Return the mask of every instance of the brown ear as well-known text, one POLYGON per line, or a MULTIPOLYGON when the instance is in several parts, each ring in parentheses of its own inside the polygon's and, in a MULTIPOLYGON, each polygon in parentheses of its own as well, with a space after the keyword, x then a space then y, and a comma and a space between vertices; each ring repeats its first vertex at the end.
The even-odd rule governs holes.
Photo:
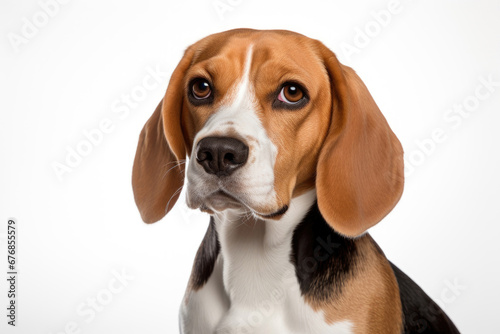
POLYGON ((145 125, 140 135, 132 173, 132 182, 134 197, 142 218, 147 223, 153 223, 164 217, 175 204, 180 194, 183 185, 186 151, 186 147, 181 123, 183 108, 183 81, 185 72, 190 67, 191 55, 188 50, 172 75, 165 96, 145 125))
POLYGON ((320 48, 324 63, 330 78, 332 95, 332 112, 330 128, 319 156, 316 183, 319 209, 326 220, 336 231, 347 236, 358 236, 377 223, 390 212, 399 200, 404 187, 403 152, 401 144, 389 126, 363 82, 351 68, 341 65, 333 53, 321 44, 320 48))

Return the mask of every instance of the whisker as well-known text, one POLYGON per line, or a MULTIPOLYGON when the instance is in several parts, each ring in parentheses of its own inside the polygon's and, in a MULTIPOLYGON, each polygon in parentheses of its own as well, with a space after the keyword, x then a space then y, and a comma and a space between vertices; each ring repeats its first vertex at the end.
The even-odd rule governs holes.
POLYGON ((171 164, 175 164, 184 163, 188 160, 185 159, 180 159, 182 160, 177 160, 171 161, 167 163, 163 166, 161 167, 166 167, 171 164))
POLYGON ((171 197, 168 202, 166 207, 165 212, 168 212, 169 210, 169 206, 170 202, 176 195, 178 192, 179 194, 180 190, 181 192, 184 185, 181 185, 177 190, 171 197))
MULTIPOLYGON (((169 172, 174 169, 181 166, 183 164, 187 162, 184 160, 181 161, 175 162, 171 162, 165 165, 166 166, 171 163, 175 163, 175 165, 166 171, 162 177, 163 180, 169 172)), ((184 170, 181 171, 184 172, 184 170)))

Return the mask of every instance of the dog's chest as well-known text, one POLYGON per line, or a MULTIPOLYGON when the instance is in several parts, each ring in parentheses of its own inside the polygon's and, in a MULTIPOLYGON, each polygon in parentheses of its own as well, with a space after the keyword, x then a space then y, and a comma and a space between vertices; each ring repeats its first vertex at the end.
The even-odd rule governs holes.
POLYGON ((182 334, 201 333, 231 334, 238 333, 284 333, 352 333, 352 322, 346 321, 327 324, 322 310, 314 311, 302 296, 295 267, 291 260, 292 240, 295 229, 302 219, 315 199, 315 193, 308 193, 293 199, 289 210, 280 221, 243 220, 235 213, 228 211, 213 218, 220 250, 211 276, 201 288, 195 291, 189 291, 181 308, 181 330, 182 334))
POLYGON ((302 214, 289 221, 251 221, 236 223, 228 217, 224 220, 215 221, 221 246, 222 274, 224 290, 230 302, 227 311, 222 317, 216 328, 217 333, 351 333, 349 322, 327 324, 321 311, 315 312, 302 298, 298 280, 295 272, 295 268, 290 259, 292 244, 292 238, 295 227, 300 222, 302 214))

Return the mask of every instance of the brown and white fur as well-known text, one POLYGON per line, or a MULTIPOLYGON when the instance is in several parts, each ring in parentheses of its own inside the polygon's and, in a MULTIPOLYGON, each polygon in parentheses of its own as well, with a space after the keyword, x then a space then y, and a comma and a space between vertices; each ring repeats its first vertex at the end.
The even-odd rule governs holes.
POLYGON ((186 176, 186 199, 189 207, 207 212, 212 216, 209 227, 196 257, 191 277, 180 312, 180 333, 411 333, 458 332, 446 315, 408 278, 390 263, 366 231, 386 216, 398 202, 403 190, 403 149, 364 84, 352 69, 339 63, 335 55, 320 42, 290 31, 265 31, 238 29, 209 36, 189 47, 172 76, 165 96, 141 133, 133 170, 133 184, 135 199, 143 220, 151 224, 165 216, 179 197, 186 176), (292 102, 283 95, 285 89, 301 99, 292 102), (418 308, 432 311, 433 319, 418 308))

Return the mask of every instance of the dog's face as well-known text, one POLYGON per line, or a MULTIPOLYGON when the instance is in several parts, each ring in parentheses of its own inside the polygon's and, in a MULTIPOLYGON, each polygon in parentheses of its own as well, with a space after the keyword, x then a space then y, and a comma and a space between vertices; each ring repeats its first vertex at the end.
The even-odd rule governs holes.
POLYGON ((135 197, 144 220, 151 223, 164 216, 176 201, 183 184, 184 158, 190 156, 187 171, 187 202, 190 207, 212 213, 234 208, 267 219, 278 219, 285 213, 292 198, 316 187, 320 209, 328 222, 339 232, 348 235, 357 235, 376 223, 390 211, 400 197, 403 185, 402 149, 364 85, 352 70, 340 64, 333 53, 317 41, 295 33, 283 31, 234 30, 207 37, 189 48, 173 74, 164 99, 146 125, 140 139, 134 169, 133 181, 135 197))
POLYGON ((187 172, 187 203, 192 208, 200 208, 210 211, 221 211, 230 206, 241 207, 263 217, 278 217, 285 212, 291 197, 302 190, 312 187, 319 150, 327 132, 330 122, 330 93, 328 76, 320 58, 308 44, 298 49, 297 44, 305 42, 297 35, 275 34, 262 34, 258 37, 248 34, 236 34, 224 43, 216 38, 193 57, 192 64, 186 74, 185 100, 190 117, 194 120, 192 135, 188 143, 192 152, 187 172))

